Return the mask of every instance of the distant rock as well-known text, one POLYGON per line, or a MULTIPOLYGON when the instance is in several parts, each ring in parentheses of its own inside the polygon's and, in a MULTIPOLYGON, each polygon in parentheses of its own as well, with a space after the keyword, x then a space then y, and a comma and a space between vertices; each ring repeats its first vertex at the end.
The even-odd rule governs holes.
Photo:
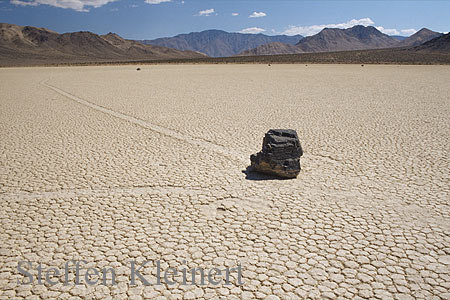
POLYGON ((250 156, 252 170, 258 172, 277 176, 285 178, 296 178, 300 171, 300 157, 304 154, 296 131, 291 129, 270 129, 265 135, 263 140, 262 151, 250 156))

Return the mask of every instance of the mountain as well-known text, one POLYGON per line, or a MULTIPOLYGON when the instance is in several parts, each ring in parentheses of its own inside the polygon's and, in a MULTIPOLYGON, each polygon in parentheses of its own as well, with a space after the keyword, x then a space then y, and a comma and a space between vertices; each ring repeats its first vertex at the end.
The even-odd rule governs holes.
POLYGON ((282 47, 280 44, 275 47, 267 46, 243 52, 239 55, 266 55, 304 53, 308 53, 356 50, 375 49, 395 47, 401 42, 397 39, 382 33, 372 26, 365 27, 360 25, 358 25, 348 29, 326 28, 319 32, 318 34, 301 39, 295 46, 295 48, 287 47, 282 47))
POLYGON ((435 32, 430 30, 426 28, 423 28, 417 32, 399 43, 399 46, 407 47, 410 46, 417 46, 435 38, 444 35, 441 33, 435 32))
POLYGON ((59 61, 57 62, 108 60, 149 60, 204 57, 204 55, 190 51, 181 51, 158 46, 146 45, 133 41, 124 39, 113 33, 102 36, 89 32, 77 32, 60 34, 47 29, 28 26, 21 26, 3 23, 0 23, 0 61, 2 62, 14 60, 18 62, 27 60, 42 61, 59 61))
POLYGON ((303 53, 303 51, 297 47, 298 46, 278 42, 274 42, 274 43, 267 44, 248 50, 244 51, 237 55, 242 56, 253 56, 263 55, 286 54, 294 54, 303 53))
POLYGON ((389 36, 391 37, 401 41, 407 38, 407 36, 393 35, 389 36))
POLYGON ((327 52, 336 51, 359 50, 371 49, 388 48, 397 46, 399 42, 398 40, 380 32, 374 27, 370 26, 366 27, 361 25, 358 25, 348 29, 326 28, 314 36, 307 37, 300 41, 296 46, 305 52, 327 52))
POLYGON ((426 42, 421 45, 412 48, 413 50, 425 52, 437 52, 444 53, 450 55, 450 33, 449 33, 442 35, 426 42))
POLYGON ((255 48, 262 45, 277 42, 294 45, 303 38, 301 35, 291 36, 282 35, 270 36, 262 34, 253 34, 231 33, 219 30, 207 30, 200 32, 195 32, 187 34, 181 34, 174 37, 169 37, 152 40, 142 40, 141 43, 152 45, 157 45, 182 50, 188 50, 201 52, 213 57, 223 57, 235 55, 243 51, 255 48))

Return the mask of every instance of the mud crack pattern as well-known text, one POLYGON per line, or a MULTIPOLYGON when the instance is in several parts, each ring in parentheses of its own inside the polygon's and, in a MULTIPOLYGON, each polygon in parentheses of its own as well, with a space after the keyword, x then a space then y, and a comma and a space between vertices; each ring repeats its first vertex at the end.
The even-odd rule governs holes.
POLYGON ((307 66, 141 66, 141 73, 134 67, 36 68, 0 69, 0 204, 0 299, 450 299, 449 175, 450 71, 446 66, 307 66), (274 180, 243 173, 249 163, 248 156, 258 151, 265 131, 276 127, 297 129, 305 151, 300 176, 294 180, 274 180), (130 285, 129 260, 160 260, 164 267, 231 267, 242 264, 244 285, 166 285, 156 286, 130 285), (65 261, 82 259, 96 268, 111 266, 117 271, 117 285, 18 285, 17 262, 26 260, 42 266, 64 268, 65 261))

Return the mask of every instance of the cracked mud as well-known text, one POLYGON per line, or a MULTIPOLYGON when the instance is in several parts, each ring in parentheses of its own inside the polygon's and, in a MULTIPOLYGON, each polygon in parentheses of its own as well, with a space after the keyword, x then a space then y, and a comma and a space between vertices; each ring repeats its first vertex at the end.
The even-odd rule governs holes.
POLYGON ((450 299, 450 158, 450 69, 446 66, 380 66, 272 65, 168 66, 142 66, 138 73, 135 66, 0 69, 0 266, 0 299, 450 299), (295 128, 304 149, 301 174, 295 180, 274 180, 242 173, 250 163, 248 156, 261 148, 261 136, 270 128, 295 128), (242 264, 244 285, 130 285, 128 266, 130 261, 159 260, 166 266, 213 267, 225 268, 242 264), (117 285, 19 285, 23 277, 17 270, 18 261, 25 261, 62 269, 67 260, 86 260, 88 266, 113 267, 117 270, 117 285))

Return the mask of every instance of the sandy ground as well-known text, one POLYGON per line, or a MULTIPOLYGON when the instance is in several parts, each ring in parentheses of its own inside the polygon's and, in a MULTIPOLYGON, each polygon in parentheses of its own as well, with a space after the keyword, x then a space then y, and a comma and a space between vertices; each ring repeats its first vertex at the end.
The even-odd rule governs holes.
POLYGON ((134 66, 0 69, 0 299, 324 299, 450 299, 450 67, 446 66, 268 65, 159 65, 142 67, 139 73, 134 66), (292 128, 297 130, 305 152, 299 177, 293 180, 275 180, 243 172, 249 164, 249 155, 260 150, 264 133, 271 128, 292 128), (234 267, 241 263, 244 284, 240 286, 234 273, 230 285, 131 285, 129 263, 150 260, 145 274, 155 274, 155 261, 160 260, 163 267, 234 267), (86 260, 82 269, 111 267, 116 270, 116 286, 63 284, 61 277, 57 284, 19 284, 16 280, 27 281, 17 268, 19 261, 32 261, 32 276, 37 276, 36 266, 63 268, 67 260, 86 260))

